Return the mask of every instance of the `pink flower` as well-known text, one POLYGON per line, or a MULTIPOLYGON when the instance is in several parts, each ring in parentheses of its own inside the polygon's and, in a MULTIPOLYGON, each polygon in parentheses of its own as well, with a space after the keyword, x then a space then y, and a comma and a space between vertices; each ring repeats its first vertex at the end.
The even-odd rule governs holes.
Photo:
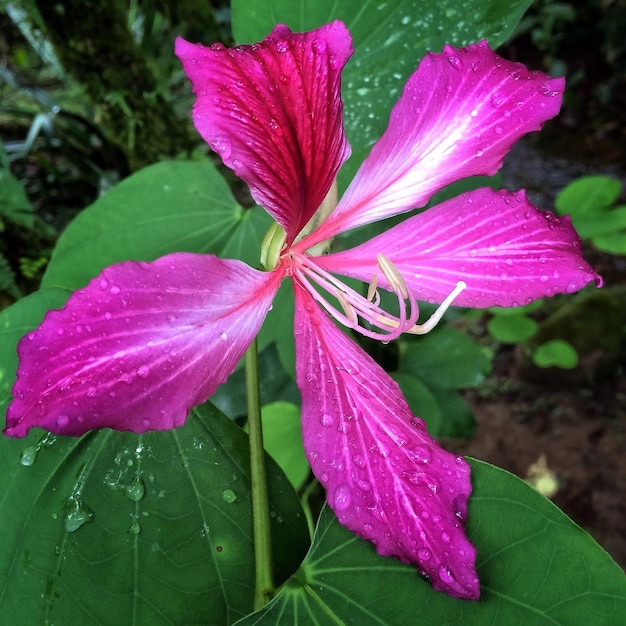
POLYGON ((195 90, 194 122, 199 132, 278 223, 263 245, 263 271, 210 255, 176 253, 151 262, 125 262, 110 267, 72 296, 63 310, 49 312, 39 328, 25 336, 19 344, 20 365, 4 433, 21 438, 34 426, 70 436, 105 427, 139 432, 180 427, 192 406, 205 401, 232 371, 259 330, 283 278, 289 275, 294 286, 297 381, 302 394, 303 437, 308 459, 341 523, 373 543, 379 552, 415 564, 436 588, 456 597, 477 599, 479 591, 474 549, 464 534, 464 523, 471 487, 468 463, 440 449, 408 407, 395 382, 337 326, 322 309, 356 332, 388 341, 403 332, 426 332, 452 301, 461 306, 510 306, 559 292, 574 292, 598 277, 582 258, 579 241, 568 220, 535 209, 523 194, 485 188, 462 195, 417 215, 356 248, 321 256, 316 252, 328 239, 351 228, 424 206, 432 195, 453 180, 496 172, 509 148, 521 135, 537 129, 559 111, 563 82, 498 58, 484 43, 427 55, 409 80, 385 131, 337 206, 334 180, 349 151, 342 124, 340 72, 352 52, 350 35, 342 23, 335 22, 308 33, 295 33, 280 25, 261 43, 229 49, 217 44, 207 48, 177 39, 176 51, 195 90), (434 319, 419 327, 416 298, 443 304, 434 319), (392 315, 379 307, 378 288, 390 290, 398 297, 398 314, 392 315), (370 285, 367 298, 346 287, 335 275, 357 277, 370 285))

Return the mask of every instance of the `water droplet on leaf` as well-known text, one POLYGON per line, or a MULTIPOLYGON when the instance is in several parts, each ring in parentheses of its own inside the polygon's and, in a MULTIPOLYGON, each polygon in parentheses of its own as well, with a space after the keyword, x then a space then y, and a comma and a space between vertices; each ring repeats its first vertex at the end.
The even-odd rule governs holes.
POLYGON ((222 492, 222 498, 225 503, 230 504, 236 501, 237 497, 235 493, 231 490, 227 489, 222 492))

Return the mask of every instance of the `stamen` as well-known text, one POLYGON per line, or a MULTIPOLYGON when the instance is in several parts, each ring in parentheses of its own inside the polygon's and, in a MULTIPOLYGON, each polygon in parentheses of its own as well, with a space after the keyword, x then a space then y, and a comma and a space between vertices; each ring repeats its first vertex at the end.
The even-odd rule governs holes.
POLYGON ((447 310, 462 291, 467 288, 467 284, 463 281, 458 281, 453 291, 449 294, 425 323, 413 327, 405 332, 412 334, 426 334, 432 330, 439 322, 447 310))
POLYGON ((336 292, 334 295, 341 305, 344 312, 346 316, 350 321, 354 325, 358 325, 358 318, 357 314, 355 310, 348 302, 344 294, 340 292, 336 292))
POLYGON ((381 254, 377 254, 377 264, 385 276, 393 292, 397 294, 402 295, 403 299, 407 299, 409 294, 405 281, 399 271, 388 257, 381 254))
POLYGON ((365 336, 386 342, 396 338, 404 332, 421 335, 430 332, 439 322, 452 303, 468 285, 463 281, 459 281, 455 287, 426 322, 422 324, 416 324, 419 313, 415 297, 400 272, 389 258, 381 254, 377 255, 378 266, 384 275, 390 290, 398 297, 398 314, 394 315, 379 307, 380 295, 378 291, 378 275, 373 275, 369 285, 366 298, 351 289, 340 280, 317 265, 315 258, 297 251, 292 248, 289 252, 291 273, 324 309, 344 325, 357 331, 365 336), (333 296, 340 305, 341 310, 332 304, 316 289, 312 286, 311 280, 325 292, 333 296), (368 322, 380 330, 374 330, 362 325, 359 320, 368 322))
POLYGON ((373 302, 375 296, 378 296, 378 289, 377 291, 378 283, 378 275, 374 274, 372 277, 368 287, 367 296, 367 300, 373 302))

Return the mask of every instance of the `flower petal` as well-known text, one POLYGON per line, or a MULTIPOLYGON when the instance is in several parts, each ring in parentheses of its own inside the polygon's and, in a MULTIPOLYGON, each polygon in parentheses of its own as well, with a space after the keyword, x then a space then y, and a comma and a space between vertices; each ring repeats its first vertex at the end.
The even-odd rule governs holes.
POLYGON ((150 263, 126 262, 109 267, 87 285, 73 294, 63 309, 49 312, 40 326, 21 340, 18 349, 20 363, 4 434, 23 438, 34 425, 62 435, 79 435, 91 429, 107 427, 138 432, 169 429, 182 425, 191 407, 206 400, 232 371, 261 326, 282 277, 280 273, 259 272, 238 261, 221 260, 212 255, 176 253, 150 263))
POLYGON ((449 183, 474 175, 492 175, 500 168, 503 158, 515 141, 528 132, 540 129, 543 123, 558 113, 564 86, 564 79, 555 79, 539 72, 530 72, 523 65, 502 60, 483 42, 459 50, 447 45, 441 54, 428 53, 408 81, 400 99, 392 111, 388 129, 374 147, 319 236, 325 238, 344 230, 425 205, 432 195, 449 183))
POLYGON ((433 587, 455 597, 478 599, 479 587, 475 566, 476 551, 464 534, 464 521, 471 488, 469 467, 462 457, 456 457, 440 448, 426 431, 424 422, 412 415, 396 383, 318 308, 309 293, 296 284, 296 314, 295 321, 297 380, 302 396, 302 415, 304 447, 314 473, 327 490, 327 499, 342 524, 361 537, 372 542, 380 554, 418 565, 419 572, 431 580, 433 587))
POLYGON ((577 291, 594 279, 599 287, 603 281, 583 259, 580 241, 568 217, 559 218, 548 212, 540 211, 529 202, 524 191, 513 193, 483 188, 456 197, 406 220, 397 226, 353 249, 317 258, 318 264, 326 270, 370 282, 373 274, 379 274, 378 285, 388 288, 386 280, 377 267, 377 254, 382 253, 392 261, 417 299, 440 303, 452 292, 458 281, 466 281, 467 287, 454 301, 454 305, 471 307, 512 306, 526 304, 538 298, 577 291))
POLYGON ((281 24, 261 43, 228 49, 219 43, 209 47, 189 43, 179 37, 176 41, 176 51, 191 82, 197 99, 193 111, 194 122, 199 133, 220 156, 225 164, 247 182, 256 202, 265 207, 287 232, 289 243, 308 221, 324 199, 341 165, 349 155, 349 147, 343 129, 340 87, 341 70, 353 51, 349 32, 341 22, 335 21, 311 32, 295 34, 281 24))

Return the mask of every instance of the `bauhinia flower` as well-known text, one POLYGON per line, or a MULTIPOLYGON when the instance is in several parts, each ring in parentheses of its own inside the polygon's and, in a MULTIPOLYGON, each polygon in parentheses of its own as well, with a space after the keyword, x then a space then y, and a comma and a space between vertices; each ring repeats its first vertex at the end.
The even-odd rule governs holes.
POLYGON ((68 436, 103 427, 139 432, 180 427, 192 406, 205 401, 233 370, 259 330, 283 278, 290 278, 295 292, 296 379, 302 395, 302 429, 307 458, 341 524, 374 544, 378 552, 415 564, 435 587, 455 597, 477 599, 476 551, 465 535, 464 524, 471 487, 467 461, 442 450, 428 434, 423 421, 413 415, 396 384, 331 318, 364 335, 387 341, 403 333, 428 332, 451 302, 467 307, 512 306, 557 293, 574 291, 599 278, 581 257, 580 242, 568 219, 537 210, 523 194, 482 188, 459 196, 416 215, 356 248, 318 255, 325 242, 346 230, 423 206, 436 191, 466 176, 495 174, 513 142, 559 112, 563 82, 501 59, 484 43, 427 55, 408 82, 385 131, 338 204, 334 180, 349 151, 342 124, 341 71, 353 51, 350 36, 343 23, 336 22, 307 33, 295 33, 280 25, 261 43, 228 49, 218 43, 208 48, 177 39, 176 50, 197 97, 193 113, 196 129, 228 166, 249 185, 253 197, 277 222, 264 243, 261 271, 238 261, 181 252, 149 262, 126 262, 111 266, 72 296, 62 310, 49 312, 40 326, 19 343, 20 365, 4 433, 20 438, 35 426, 68 436), (418 325, 418 299, 441 304, 434 318, 418 325), (397 295, 398 308, 393 314, 380 307, 379 288, 397 295), (369 285, 366 297, 346 285, 339 276, 357 277, 369 285))

